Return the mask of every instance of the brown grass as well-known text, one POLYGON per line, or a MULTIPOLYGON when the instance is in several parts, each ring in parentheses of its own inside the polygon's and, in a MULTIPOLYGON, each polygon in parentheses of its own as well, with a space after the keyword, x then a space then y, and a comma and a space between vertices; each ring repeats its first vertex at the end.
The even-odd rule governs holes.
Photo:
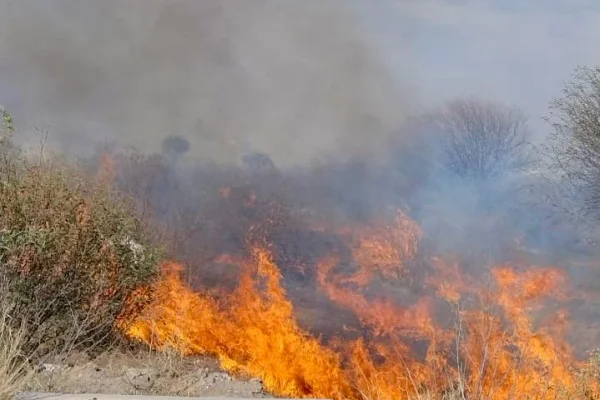
POLYGON ((13 317, 14 305, 8 294, 8 283, 5 281, 0 282, 0 400, 5 400, 12 399, 14 395, 21 389, 31 375, 32 371, 28 360, 22 353, 22 347, 26 334, 25 325, 19 325, 16 329, 12 321, 13 317))

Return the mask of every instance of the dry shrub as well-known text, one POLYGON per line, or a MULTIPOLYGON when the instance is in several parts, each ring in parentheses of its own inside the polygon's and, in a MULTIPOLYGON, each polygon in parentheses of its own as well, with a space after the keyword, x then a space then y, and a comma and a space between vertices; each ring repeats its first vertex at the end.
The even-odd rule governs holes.
POLYGON ((92 181, 65 163, 53 162, 33 162, 11 150, 6 140, 0 146, 1 159, 0 168, 0 272, 11 281, 10 290, 15 302, 12 314, 14 326, 27 321, 30 328, 21 343, 27 351, 58 349, 85 348, 104 343, 114 337, 116 321, 130 292, 152 280, 156 275, 160 252, 152 246, 130 204, 104 183, 92 181))
POLYGON ((600 400, 600 349, 592 351, 588 360, 578 372, 576 379, 574 392, 571 396, 571 398, 591 400, 600 400))

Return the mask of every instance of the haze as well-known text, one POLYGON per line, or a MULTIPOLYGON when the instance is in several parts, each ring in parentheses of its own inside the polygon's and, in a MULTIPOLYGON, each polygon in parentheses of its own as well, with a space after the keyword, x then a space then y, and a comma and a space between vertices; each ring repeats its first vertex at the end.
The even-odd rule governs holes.
POLYGON ((239 1, 113 0, 0 0, 0 102, 12 111, 20 128, 20 140, 35 143, 39 135, 33 127, 49 131, 51 142, 63 150, 80 152, 107 142, 154 152, 167 135, 180 135, 191 141, 191 155, 231 163, 248 151, 268 152, 278 164, 297 163, 325 155, 359 154, 371 158, 395 134, 406 116, 458 95, 475 95, 519 106, 531 116, 530 122, 538 137, 544 137, 546 127, 540 122, 548 103, 577 65, 594 65, 600 61, 597 45, 600 39, 600 5, 592 1, 533 1, 523 2, 362 0, 292 1, 270 0, 239 1))

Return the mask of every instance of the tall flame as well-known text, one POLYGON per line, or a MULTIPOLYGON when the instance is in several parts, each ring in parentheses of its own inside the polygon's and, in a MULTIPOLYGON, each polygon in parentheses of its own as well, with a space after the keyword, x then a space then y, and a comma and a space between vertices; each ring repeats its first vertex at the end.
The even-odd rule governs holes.
POLYGON ((154 301, 128 328, 127 333, 130 337, 140 339, 158 348, 173 348, 184 354, 209 354, 218 357, 224 368, 232 372, 260 377, 268 390, 287 396, 309 396, 342 398, 351 396, 351 387, 344 377, 339 358, 336 353, 321 346, 318 340, 311 337, 296 325, 293 315, 293 307, 280 283, 280 273, 267 249, 258 247, 253 249, 252 260, 244 264, 244 271, 238 288, 225 303, 221 304, 212 298, 194 292, 182 282, 180 276, 181 266, 173 263, 166 264, 163 279, 156 284, 154 301))

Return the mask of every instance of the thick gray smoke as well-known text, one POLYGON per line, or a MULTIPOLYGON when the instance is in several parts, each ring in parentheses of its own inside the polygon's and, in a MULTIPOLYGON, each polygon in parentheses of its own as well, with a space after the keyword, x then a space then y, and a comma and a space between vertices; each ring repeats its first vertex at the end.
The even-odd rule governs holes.
POLYGON ((279 164, 301 162, 333 150, 341 154, 371 154, 380 148, 408 110, 404 95, 391 78, 368 42, 349 1, 262 1, 97 0, 1 1, 0 29, 0 101, 12 110, 26 132, 34 125, 49 130, 50 135, 64 150, 81 152, 96 143, 115 142, 145 150, 159 150, 164 137, 175 135, 182 136, 190 141, 190 155, 232 162, 248 151, 266 151, 279 164))

